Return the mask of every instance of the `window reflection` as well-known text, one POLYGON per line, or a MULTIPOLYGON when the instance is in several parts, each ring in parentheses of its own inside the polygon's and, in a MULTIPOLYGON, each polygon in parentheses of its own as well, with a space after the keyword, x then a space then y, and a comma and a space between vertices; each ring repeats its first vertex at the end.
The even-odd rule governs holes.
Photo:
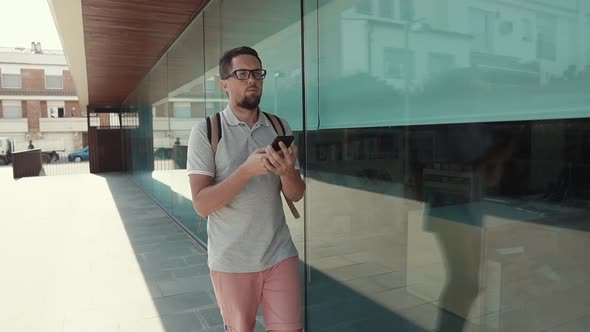
MULTIPOLYGON (((305 46, 318 48, 318 72, 309 69, 305 81, 318 91, 306 105, 309 224, 309 324, 310 328, 358 331, 377 330, 386 326, 403 331, 575 331, 585 324, 590 313, 584 301, 590 290, 585 284, 590 271, 581 253, 588 246, 589 178, 586 174, 590 160, 586 151, 590 124, 587 86, 590 81, 590 45, 583 37, 589 30, 590 1, 538 2, 448 1, 353 1, 349 3, 322 0, 316 8, 317 40, 313 39, 305 46), (326 313, 343 312, 336 319, 325 318, 326 313), (347 309, 360 307, 358 314, 347 309)), ((305 63, 317 60, 311 55, 305 63)))
POLYGON ((308 329, 315 331, 376 331, 385 328, 403 331, 577 331, 588 326, 589 269, 585 253, 588 249, 590 118, 587 87, 590 83, 590 44, 585 37, 590 30, 590 1, 419 1, 403 0, 303 1, 305 58, 301 59, 300 1, 249 1, 212 1, 167 53, 167 58, 127 100, 139 110, 139 128, 133 138, 133 175, 188 228, 196 233, 195 215, 190 204, 182 151, 193 123, 222 109, 227 101, 219 86, 217 67, 220 50, 247 44, 259 50, 269 71, 261 108, 288 119, 298 139, 307 183, 306 223, 289 222, 300 253, 306 252, 308 272, 307 297, 308 329), (303 78, 307 95, 303 105, 303 78))

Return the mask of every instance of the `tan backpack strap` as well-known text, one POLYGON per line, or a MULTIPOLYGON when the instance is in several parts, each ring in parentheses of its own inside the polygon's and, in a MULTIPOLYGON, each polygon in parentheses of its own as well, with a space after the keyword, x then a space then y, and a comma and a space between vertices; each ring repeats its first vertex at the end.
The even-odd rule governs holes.
MULTIPOLYGON (((219 112, 206 118, 207 130, 207 136, 212 148, 213 153, 215 156, 219 142, 222 136, 221 121, 221 117, 219 112)), ((201 233, 203 229, 203 224, 207 217, 199 216, 198 233, 201 233)))
POLYGON ((199 216, 198 232, 199 234, 202 233, 203 225, 205 218, 206 217, 199 216))
POLYGON ((285 196, 285 199, 290 210, 295 219, 299 219, 300 217, 300 215, 293 202, 294 201, 288 200, 285 196))
POLYGON ((263 112, 264 114, 270 122, 278 136, 284 136, 285 134, 285 129, 283 125, 281 120, 275 115, 269 113, 263 112))
POLYGON ((209 138, 212 148, 214 155, 215 155, 217 150, 218 144, 222 136, 221 123, 220 113, 215 113, 215 114, 207 118, 208 133, 210 133, 209 138))
MULTIPOLYGON (((275 115, 269 113, 263 112, 264 114, 270 122, 278 136, 284 136, 286 133, 284 126, 281 120, 275 115)), ((294 204, 291 200, 288 200, 285 195, 285 199, 290 210, 295 219, 299 219, 300 215, 294 204)))
MULTIPOLYGON (((275 131, 279 136, 283 136, 286 134, 285 129, 281 120, 275 115, 264 112, 263 111, 264 114, 271 123, 275 131)), ((293 202, 294 201, 288 200, 285 195, 285 200, 291 212, 295 219, 299 219, 300 215, 293 202)))

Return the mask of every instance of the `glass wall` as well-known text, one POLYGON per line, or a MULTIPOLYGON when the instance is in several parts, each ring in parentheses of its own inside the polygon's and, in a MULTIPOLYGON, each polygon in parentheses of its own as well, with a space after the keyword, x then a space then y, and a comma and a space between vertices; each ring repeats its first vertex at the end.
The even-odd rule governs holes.
POLYGON ((306 331, 585 331, 590 324, 590 268, 586 254, 590 248, 590 39, 590 0, 537 1, 453 0, 213 0, 209 3, 126 101, 128 108, 139 113, 138 125, 129 138, 133 146, 131 163, 134 179, 191 233, 206 245, 206 232, 197 233, 198 217, 193 209, 185 167, 187 138, 193 125, 225 107, 227 100, 219 85, 218 60, 223 51, 243 44, 257 49, 268 72, 261 107, 288 120, 296 134, 307 187, 305 202, 297 207, 305 213, 305 221, 287 220, 306 270, 306 331))
POLYGON ((584 331, 590 326, 590 265, 585 255, 590 247, 590 153, 590 41, 590 1, 395 0, 305 1, 305 54, 307 195, 308 331, 584 331))
MULTIPOLYGON (((269 73, 265 82, 261 107, 286 119, 295 130, 302 131, 302 74, 300 8, 299 3, 286 0, 272 2, 264 1, 253 1, 246 5, 238 0, 213 1, 195 19, 154 67, 133 94, 126 99, 125 106, 131 109, 140 109, 139 115, 142 126, 133 133, 134 154, 131 162, 133 175, 137 182, 189 231, 206 245, 206 223, 203 232, 198 232, 199 217, 193 209, 186 167, 187 142, 192 127, 207 116, 223 110, 227 103, 227 98, 221 89, 217 63, 223 51, 239 46, 246 45, 257 49, 269 73)), ((302 251, 303 247, 303 222, 298 221, 292 225, 293 235, 302 251)), ((299 209, 304 209, 301 202, 299 209)))

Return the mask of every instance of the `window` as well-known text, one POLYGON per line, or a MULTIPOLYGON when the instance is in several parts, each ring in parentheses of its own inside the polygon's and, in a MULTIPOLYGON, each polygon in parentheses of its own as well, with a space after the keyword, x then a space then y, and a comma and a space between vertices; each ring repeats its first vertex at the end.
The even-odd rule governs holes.
POLYGON ((554 16, 544 15, 537 15, 537 58, 547 60, 556 60, 556 43, 557 21, 554 16))
POLYGON ((480 52, 493 52, 493 34, 492 36, 494 20, 493 13, 477 9, 470 9, 469 15, 472 38, 472 50, 480 52))
POLYGON ((18 119, 22 118, 22 105, 21 101, 8 101, 4 100, 6 101, 2 101, 2 105, 4 117, 6 119, 18 119))
POLYGON ((48 108, 48 117, 51 118, 61 118, 65 117, 65 114, 64 107, 57 107, 53 106, 48 108))
POLYGON ((191 118, 191 107, 190 103, 174 103, 174 110, 175 118, 177 118, 186 119, 191 118))
POLYGON ((356 6, 356 12, 362 14, 370 15, 372 14, 371 5, 371 0, 360 0, 358 4, 356 6))
POLYGON ((21 75, 19 74, 2 74, 2 87, 5 88, 21 88, 21 75))
POLYGON ((414 76, 414 52, 410 50, 397 48, 384 48, 384 74, 386 78, 405 79, 403 78, 412 79, 414 76))
POLYGON ((394 11, 394 5, 393 0, 380 0, 379 3, 379 16, 383 17, 384 18, 395 18, 394 11))
POLYGON ((429 56, 428 69, 431 77, 435 77, 444 74, 449 71, 454 67, 454 56, 449 54, 439 53, 430 53, 429 56))
POLYGON ((412 20, 414 17, 414 7, 413 0, 400 0, 400 18, 403 20, 412 20))
POLYGON ((45 83, 46 89, 64 89, 63 84, 64 86, 63 80, 63 76, 59 75, 45 75, 45 83))

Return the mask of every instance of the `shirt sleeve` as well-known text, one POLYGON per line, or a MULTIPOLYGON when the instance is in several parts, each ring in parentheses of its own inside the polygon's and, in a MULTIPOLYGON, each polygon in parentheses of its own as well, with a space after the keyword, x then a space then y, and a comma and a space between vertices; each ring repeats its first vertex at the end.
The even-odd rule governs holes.
POLYGON ((187 156, 187 164, 186 166, 188 175, 195 174, 207 175, 208 176, 215 177, 215 160, 212 148, 207 136, 207 129, 206 120, 203 120, 193 127, 189 138, 187 156))
MULTIPOLYGON (((285 135, 290 136, 288 135, 293 135, 293 133, 291 128, 288 122, 284 119, 280 118, 285 128, 285 135)), ((295 165, 295 169, 300 170, 300 167, 299 162, 297 157, 295 165)), ((299 146, 298 145, 298 150, 301 151, 299 146)))

